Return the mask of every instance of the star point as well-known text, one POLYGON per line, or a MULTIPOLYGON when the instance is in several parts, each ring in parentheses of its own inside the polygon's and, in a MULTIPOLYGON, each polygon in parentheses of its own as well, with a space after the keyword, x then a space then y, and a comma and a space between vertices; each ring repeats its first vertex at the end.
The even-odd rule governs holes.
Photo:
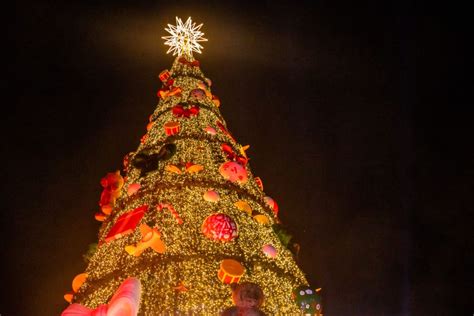
POLYGON ((201 49, 204 47, 198 43, 200 42, 207 41, 207 39, 203 37, 204 33, 200 31, 203 24, 196 25, 189 16, 184 24, 180 18, 176 17, 176 25, 168 24, 168 27, 164 29, 172 35, 161 37, 165 40, 165 45, 170 46, 167 53, 173 53, 171 54, 181 56, 185 55, 191 57, 193 52, 201 53, 201 49))

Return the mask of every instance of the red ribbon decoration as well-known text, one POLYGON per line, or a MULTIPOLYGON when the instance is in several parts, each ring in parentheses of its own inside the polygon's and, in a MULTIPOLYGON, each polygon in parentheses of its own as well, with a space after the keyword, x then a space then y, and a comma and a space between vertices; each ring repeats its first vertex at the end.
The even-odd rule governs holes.
POLYGON ((199 67, 200 65, 200 64, 198 60, 194 60, 193 62, 189 62, 186 58, 182 57, 178 60, 178 61, 183 64, 193 67, 199 67))
POLYGON ((235 138, 232 135, 221 122, 217 120, 216 123, 216 124, 223 133, 229 137, 235 142, 236 142, 235 138))
POLYGON ((248 160, 248 159, 235 153, 230 145, 226 143, 223 143, 221 146, 222 149, 226 155, 229 160, 238 162, 239 163, 244 166, 247 164, 248 160))
POLYGON ((190 108, 185 109, 183 106, 184 105, 177 105, 172 108, 172 112, 175 117, 180 118, 188 118, 192 116, 197 116, 199 113, 199 107, 195 105, 190 107, 190 108))

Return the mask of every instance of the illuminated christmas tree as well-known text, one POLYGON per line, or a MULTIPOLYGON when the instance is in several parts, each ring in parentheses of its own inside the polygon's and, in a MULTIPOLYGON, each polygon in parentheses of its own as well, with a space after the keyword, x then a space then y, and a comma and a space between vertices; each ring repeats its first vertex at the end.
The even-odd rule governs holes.
POLYGON ((147 131, 137 149, 125 156, 123 170, 107 174, 101 181, 103 189, 99 203, 101 210, 94 218, 102 222, 97 248, 89 253, 87 270, 73 279, 73 291, 64 297, 73 304, 62 315, 80 315, 79 311, 89 312, 91 308, 99 315, 114 315, 119 310, 128 310, 124 315, 163 315, 179 314, 204 315, 232 314, 242 307, 239 300, 246 301, 247 309, 259 309, 269 315, 321 314, 321 308, 318 293, 309 287, 306 278, 295 262, 293 253, 286 248, 284 235, 278 228, 278 207, 275 201, 265 194, 262 181, 251 172, 246 151, 248 147, 238 143, 228 130, 219 109, 220 101, 211 91, 211 80, 205 77, 192 53, 202 51, 199 42, 205 41, 200 25, 194 24, 190 18, 184 23, 178 17, 176 26, 168 25, 167 31, 172 35, 164 37, 171 53, 177 56, 170 71, 165 70, 158 75, 163 84, 158 92, 159 104, 149 119, 147 131))

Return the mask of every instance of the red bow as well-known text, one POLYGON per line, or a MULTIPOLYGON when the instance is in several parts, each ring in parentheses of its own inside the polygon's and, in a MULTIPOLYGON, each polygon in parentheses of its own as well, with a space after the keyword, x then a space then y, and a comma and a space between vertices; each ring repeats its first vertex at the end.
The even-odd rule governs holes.
POLYGON ((183 64, 193 67, 199 67, 200 65, 199 61, 197 60, 195 60, 191 62, 186 59, 187 58, 181 57, 178 61, 183 64))
POLYGON ((220 121, 216 121, 216 124, 222 132, 232 139, 235 143, 236 141, 232 135, 220 121))
POLYGON ((199 113, 199 107, 197 106, 193 106, 187 109, 184 108, 183 105, 177 105, 172 108, 172 112, 175 117, 181 118, 183 117, 188 118, 191 116, 197 116, 199 113))
POLYGON ((248 159, 235 153, 230 145, 226 143, 223 143, 221 146, 222 149, 226 155, 229 160, 238 162, 239 163, 244 166, 247 164, 248 160, 248 159))
POLYGON ((62 312, 61 316, 136 316, 138 312, 141 292, 141 284, 138 279, 131 277, 124 281, 120 286, 108 304, 101 305, 94 309, 87 308, 79 304, 72 304, 62 312))

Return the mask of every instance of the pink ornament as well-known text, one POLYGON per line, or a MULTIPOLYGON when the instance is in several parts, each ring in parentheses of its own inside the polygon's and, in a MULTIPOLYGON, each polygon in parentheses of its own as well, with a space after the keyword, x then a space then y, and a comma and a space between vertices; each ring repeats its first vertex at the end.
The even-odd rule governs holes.
POLYGON ((141 289, 141 283, 137 278, 130 277, 121 284, 108 304, 104 305, 99 305, 96 309, 91 309, 78 304, 72 304, 62 312, 61 316, 136 316, 138 313, 140 303, 141 289))
POLYGON ((202 226, 202 231, 204 235, 208 238, 213 240, 226 242, 232 240, 238 236, 237 225, 233 219, 227 215, 222 213, 217 213, 207 217, 204 222, 202 226))
POLYGON ((134 195, 140 188, 141 187, 139 183, 133 183, 129 185, 127 189, 127 194, 130 196, 134 195))
POLYGON ((230 161, 225 163, 220 166, 219 170, 222 176, 227 180, 241 184, 242 184, 246 183, 247 179, 247 173, 245 168, 237 162, 230 161))
POLYGON ((211 127, 207 126, 209 127, 204 128, 204 132, 205 130, 208 134, 212 135, 215 135, 217 133, 215 129, 211 127))
POLYGON ((216 191, 210 190, 206 192, 205 192, 203 196, 204 200, 205 200, 209 202, 217 202, 219 199, 220 198, 219 195, 216 191))
POLYGON ((206 94, 204 90, 200 89, 193 89, 190 93, 190 97, 193 98, 198 99, 198 100, 202 99, 206 97, 206 94))
POLYGON ((274 246, 270 244, 267 244, 263 246, 262 249, 263 252, 267 257, 274 258, 277 256, 277 251, 274 246))
POLYGON ((278 216, 278 212, 279 210, 277 203, 270 197, 265 195, 264 200, 268 207, 270 207, 274 213, 275 216, 278 216))

